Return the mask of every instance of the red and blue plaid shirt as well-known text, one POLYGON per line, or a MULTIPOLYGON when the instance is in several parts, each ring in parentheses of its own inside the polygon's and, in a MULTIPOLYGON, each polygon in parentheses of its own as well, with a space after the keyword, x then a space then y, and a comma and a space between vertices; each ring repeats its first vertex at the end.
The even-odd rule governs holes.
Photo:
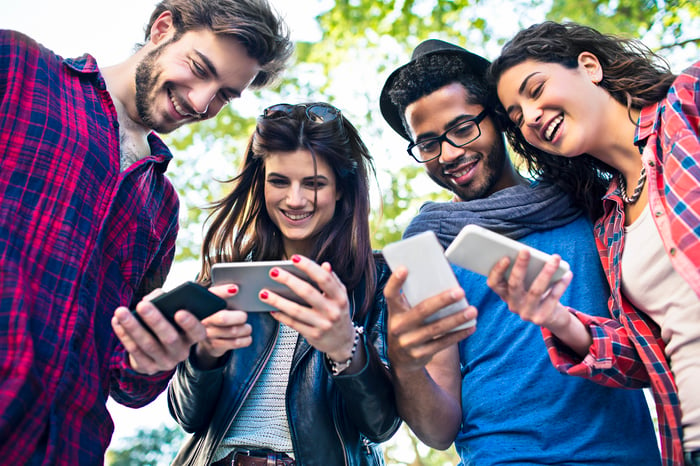
MULTIPOLYGON (((607 385, 625 387, 651 386, 656 401, 663 460, 666 465, 683 465, 681 412, 675 383, 665 355, 659 328, 648 316, 633 307, 621 293, 620 259, 624 243, 624 209, 616 179, 603 200, 605 213, 595 227, 600 256, 612 290, 609 307, 615 320, 592 317, 576 312, 576 316, 588 327, 594 340, 590 352, 582 361, 560 346, 550 332, 544 332, 552 360, 557 368, 563 372, 589 378, 607 385)), ((649 207, 673 266, 700 297, 700 61, 677 77, 664 100, 642 110, 634 142, 642 148, 642 158, 647 170, 649 207)))
POLYGON ((114 106, 94 59, 89 56, 66 61, 17 32, 0 31, 0 456, 3 464, 101 465, 114 428, 105 404, 108 396, 135 408, 153 400, 166 386, 170 372, 148 377, 131 370, 124 349, 111 329, 110 321, 116 307, 137 302, 143 294, 162 283, 173 259, 177 227, 178 197, 163 174, 172 155, 155 135, 148 136, 152 154, 120 174, 119 127, 114 106))

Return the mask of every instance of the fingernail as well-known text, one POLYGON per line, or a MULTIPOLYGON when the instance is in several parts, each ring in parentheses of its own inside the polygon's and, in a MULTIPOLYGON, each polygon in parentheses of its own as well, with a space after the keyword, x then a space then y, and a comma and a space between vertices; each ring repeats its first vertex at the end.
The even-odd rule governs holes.
POLYGON ((260 297, 260 299, 266 300, 268 297, 269 296, 267 291, 261 291, 259 295, 260 297))
POLYGON ((238 287, 234 285, 228 288, 227 291, 232 294, 236 294, 238 290, 238 287))
POLYGON ((300 256, 295 254, 295 255, 292 256, 292 261, 295 263, 299 263, 301 261, 301 257, 300 256))
POLYGON ((276 268, 272 268, 270 272, 270 276, 273 277, 278 277, 279 273, 279 270, 276 268))

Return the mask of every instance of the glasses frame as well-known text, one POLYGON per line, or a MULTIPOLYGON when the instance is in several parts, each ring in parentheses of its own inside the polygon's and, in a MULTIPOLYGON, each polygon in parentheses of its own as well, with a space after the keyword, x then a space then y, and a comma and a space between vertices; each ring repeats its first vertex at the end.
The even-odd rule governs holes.
POLYGON ((469 119, 463 120, 448 128, 439 136, 424 139, 418 142, 411 142, 406 149, 409 155, 418 163, 427 163, 439 158, 442 154, 442 146, 443 142, 447 142, 452 146, 456 148, 461 148, 473 142, 481 136, 480 124, 488 114, 488 110, 484 109, 476 116, 469 119), (477 135, 469 141, 461 144, 457 144, 448 138, 447 134, 456 128, 467 123, 475 123, 477 130, 477 135), (436 141, 439 145, 439 151, 436 155, 428 159, 424 159, 413 154, 412 150, 416 147, 427 142, 428 141, 436 141))
POLYGON ((264 109, 261 117, 264 119, 274 119, 283 117, 293 117, 299 108, 303 108, 307 120, 316 123, 324 123, 337 120, 342 116, 341 110, 330 104, 321 102, 316 103, 302 104, 294 104, 282 103, 273 105, 264 109), (312 115, 308 112, 313 112, 313 108, 322 108, 328 111, 327 113, 330 117, 323 117, 316 113, 312 115))

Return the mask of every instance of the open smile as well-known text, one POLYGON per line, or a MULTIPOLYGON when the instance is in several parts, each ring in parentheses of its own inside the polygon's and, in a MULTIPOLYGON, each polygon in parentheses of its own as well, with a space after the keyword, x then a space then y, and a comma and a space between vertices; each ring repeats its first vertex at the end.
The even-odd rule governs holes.
POLYGON ((476 165, 477 165, 481 157, 474 156, 467 159, 466 163, 460 164, 457 168, 453 169, 445 170, 444 173, 447 176, 456 184, 462 184, 468 181, 474 173, 476 165))
POLYGON ((289 211, 281 210, 282 214, 287 218, 293 221, 300 221, 310 217, 313 215, 313 212, 302 212, 296 213, 289 211))
POLYGON ((563 114, 560 114, 552 120, 550 122, 545 128, 542 136, 545 141, 550 142, 552 141, 555 135, 559 129, 562 123, 564 118, 563 114))
POLYGON ((188 112, 180 103, 175 96, 171 89, 167 89, 168 96, 176 112, 183 118, 197 118, 196 114, 188 112))

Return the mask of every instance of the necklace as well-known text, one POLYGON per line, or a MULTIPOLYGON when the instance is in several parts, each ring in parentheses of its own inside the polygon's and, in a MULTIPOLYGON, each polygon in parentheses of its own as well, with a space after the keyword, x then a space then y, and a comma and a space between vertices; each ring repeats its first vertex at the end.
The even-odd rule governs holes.
POLYGON ((639 179, 633 193, 631 197, 627 197, 627 188, 624 176, 620 173, 618 173, 618 180, 620 187, 620 195, 623 203, 628 204, 634 204, 639 198, 642 192, 646 178, 646 173, 645 168, 646 167, 642 166, 639 179))

